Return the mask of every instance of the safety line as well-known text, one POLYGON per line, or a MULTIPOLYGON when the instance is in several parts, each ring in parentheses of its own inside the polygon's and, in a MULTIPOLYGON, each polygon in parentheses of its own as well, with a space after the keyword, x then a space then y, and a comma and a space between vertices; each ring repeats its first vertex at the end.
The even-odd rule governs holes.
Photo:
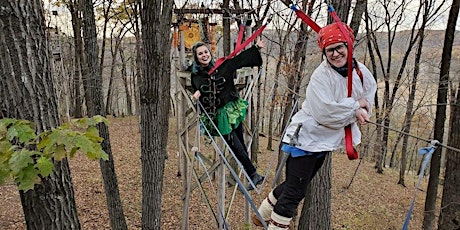
MULTIPOLYGON (((366 120, 367 123, 372 124, 397 132, 414 138, 417 139, 430 143, 432 140, 425 139, 414 135, 409 133, 392 128, 378 123, 372 121, 366 120)), ((460 152, 460 149, 455 148, 444 144, 438 141, 436 144, 436 145, 456 152, 460 152)))
POLYGON ((407 230, 409 226, 409 224, 414 207, 417 193, 420 188, 421 181, 423 177, 425 169, 426 169, 427 165, 431 158, 433 153, 438 145, 439 145, 439 142, 435 140, 436 141, 431 141, 431 145, 432 146, 419 149, 419 154, 421 155, 425 155, 424 158, 420 171, 417 184, 416 185, 413 198, 405 220, 403 225, 402 230, 407 230))

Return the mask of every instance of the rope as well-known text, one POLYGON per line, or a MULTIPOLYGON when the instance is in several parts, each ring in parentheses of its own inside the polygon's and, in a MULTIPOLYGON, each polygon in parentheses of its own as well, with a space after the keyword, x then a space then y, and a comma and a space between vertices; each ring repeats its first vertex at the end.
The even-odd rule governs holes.
POLYGON ((424 174, 426 167, 432 156, 432 155, 436 148, 439 144, 439 142, 435 140, 436 141, 431 141, 431 146, 429 147, 422 148, 418 151, 420 155, 424 155, 424 159, 420 171, 417 184, 415 188, 413 199, 412 201, 402 228, 402 230, 407 230, 409 225, 410 220, 414 207, 417 193, 420 188, 420 184, 424 174))
MULTIPOLYGON (((421 140, 428 143, 430 143, 434 140, 430 140, 419 137, 412 134, 395 129, 378 123, 370 121, 366 121, 367 123, 382 127, 408 136, 412 137, 416 139, 421 140)), ((460 153, 460 149, 459 149, 446 145, 435 140, 436 142, 436 146, 440 146, 447 149, 460 153)))

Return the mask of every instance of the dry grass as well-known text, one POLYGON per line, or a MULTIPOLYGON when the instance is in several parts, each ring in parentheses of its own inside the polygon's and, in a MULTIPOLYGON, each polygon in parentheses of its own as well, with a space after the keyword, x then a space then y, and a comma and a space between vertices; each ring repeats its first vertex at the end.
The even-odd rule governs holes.
MULTIPOLYGON (((349 161, 344 154, 333 154, 332 205, 332 217, 333 229, 401 229, 406 213, 412 200, 416 180, 416 176, 406 176, 407 188, 397 185, 398 177, 398 172, 387 169, 383 175, 375 173, 373 163, 364 161, 361 165, 358 173, 353 183, 349 189, 345 189, 350 180, 359 161, 349 161)), ((139 121, 137 117, 110 118, 109 129, 122 202, 129 229, 141 229, 141 173, 139 121)), ((106 208, 104 190, 98 162, 90 161, 80 155, 70 161, 77 205, 82 229, 111 229, 106 208)), ((162 223, 163 229, 180 229, 182 217, 182 180, 178 175, 178 159, 177 136, 175 132, 174 118, 172 117, 169 134, 168 157, 165 168, 162 201, 162 223)), ((0 229, 25 229, 24 221, 19 196, 14 185, 0 186, 0 229)), ((199 190, 195 189, 191 194, 190 213, 189 223, 190 229, 216 229, 215 224, 199 190)), ((241 192, 237 191, 228 219, 228 223, 231 229, 250 229, 254 225, 245 225, 244 197, 241 192)), ((423 207, 425 195, 424 191, 419 191, 411 223, 411 229, 421 229, 423 214, 423 207)), ((266 138, 261 138, 258 170, 264 173, 273 157, 273 152, 265 150, 266 144, 266 138)), ((267 181, 260 195, 255 192, 251 192, 252 197, 257 206, 268 193, 275 170, 271 169, 267 181)), ((203 183, 207 195, 213 201, 216 193, 211 187, 217 187, 216 182, 212 183, 203 183)), ((227 207, 232 196, 233 187, 227 187, 226 193, 227 207)), ((210 147, 202 144, 202 150, 205 155, 212 155, 205 150, 210 147)), ((426 189, 426 180, 421 188, 426 189)))

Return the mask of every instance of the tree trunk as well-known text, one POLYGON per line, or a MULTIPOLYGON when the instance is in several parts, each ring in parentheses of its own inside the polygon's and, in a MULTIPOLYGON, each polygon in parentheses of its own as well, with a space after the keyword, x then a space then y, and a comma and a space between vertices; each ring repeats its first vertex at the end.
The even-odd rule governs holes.
POLYGON ((82 23, 80 14, 81 10, 80 4, 75 1, 68 1, 67 6, 71 14, 72 22, 72 26, 74 37, 73 39, 75 48, 74 51, 75 60, 74 67, 75 68, 73 80, 74 100, 74 107, 73 116, 76 118, 80 118, 83 116, 82 107, 81 86, 81 73, 83 57, 83 44, 81 34, 82 23))
MULTIPOLYGON (((445 34, 438 87, 437 105, 434 132, 434 139, 443 142, 444 124, 446 116, 446 109, 449 77, 449 73, 456 23, 459 12, 459 0, 454 0, 450 12, 447 26, 445 34)), ((445 189, 442 201, 441 215, 439 221, 440 229, 453 229, 448 227, 455 214, 458 219, 458 181, 454 181, 460 177, 454 177, 460 171, 457 169, 456 174, 452 170, 458 167, 458 152, 456 156, 449 150, 446 168, 445 189), (451 199, 456 199, 457 205, 444 206, 450 203, 451 199), (456 191, 456 196, 450 193, 456 191)), ((435 216, 432 211, 436 209, 437 192, 439 183, 439 178, 441 155, 441 150, 438 148, 434 153, 431 160, 430 169, 430 174, 427 191, 423 224, 423 229, 433 229, 435 221, 435 216)), ((453 104, 451 116, 451 135, 449 141, 458 146, 458 102, 458 98, 459 94, 457 94, 457 104, 453 104), (457 129, 457 133, 455 135, 454 129, 457 129)))
MULTIPOLYGON (((381 58, 380 53, 379 55, 381 68, 384 73, 384 77, 385 87, 382 106, 382 113, 383 125, 386 127, 390 127, 391 119, 391 113, 393 109, 395 100, 401 83, 401 79, 403 75, 413 47, 419 37, 419 33, 415 33, 418 21, 418 17, 421 11, 421 6, 420 4, 416 12, 416 16, 410 31, 410 37, 407 42, 408 43, 395 79, 391 79, 392 69, 391 59, 392 55, 394 42, 398 26, 402 24, 402 16, 408 8, 407 3, 402 3, 394 13, 389 13, 391 2, 383 2, 382 7, 386 12, 387 16, 385 19, 384 26, 387 31, 387 41, 389 45, 387 51, 387 55, 388 59, 385 67, 381 58), (393 81, 393 88, 390 87, 393 81)), ((380 142, 381 144, 381 153, 376 164, 377 172, 379 173, 383 173, 383 168, 386 164, 386 159, 389 135, 389 130, 385 128, 380 142)), ((374 47, 379 54, 377 42, 374 43, 374 47)))
POLYGON ((356 3, 353 13, 352 18, 350 23, 350 27, 353 29, 355 38, 358 34, 359 28, 362 20, 363 14, 367 8, 367 0, 357 0, 356 3))
MULTIPOLYGON (((51 64, 49 48, 46 38, 45 23, 42 1, 36 0, 1 0, 0 5, 0 25, 2 29, 0 33, 0 90, 2 98, 0 100, 1 116, 32 121, 36 124, 36 129, 38 133, 57 127, 60 123, 57 105, 57 98, 52 79, 51 64)), ((49 177, 43 178, 40 184, 35 185, 34 189, 26 192, 20 190, 20 195, 26 224, 28 229, 80 229, 80 224, 78 219, 71 176, 67 160, 65 159, 59 162, 55 162, 54 171, 49 177)))
MULTIPOLYGON (((371 70, 373 75, 376 82, 378 82, 377 76, 378 76, 376 59, 373 50, 372 46, 374 41, 373 42, 373 38, 371 35, 370 23, 369 16, 367 8, 367 4, 366 6, 365 15, 365 22, 367 46, 371 63, 371 70)), ((381 113, 380 111, 378 91, 377 90, 375 95, 374 102, 374 108, 373 110, 375 115, 376 123, 381 124, 381 113)), ((380 151, 378 137, 382 136, 381 135, 382 128, 377 126, 376 131, 377 129, 376 135, 377 139, 376 143, 376 150, 378 151, 373 151, 374 153, 380 151)), ((372 156, 374 161, 377 162, 377 158, 375 153, 372 156)))
POLYGON ((274 114, 274 110, 277 104, 278 104, 276 99, 277 97, 279 76, 281 65, 281 64, 285 58, 285 48, 283 44, 285 44, 286 43, 281 43, 278 62, 277 63, 274 76, 274 86, 273 90, 272 95, 270 95, 271 99, 269 112, 269 116, 268 125, 269 123, 268 132, 268 137, 267 150, 273 150, 273 144, 272 144, 274 128, 273 127, 274 114))
POLYGON ((102 36, 101 51, 101 55, 99 65, 99 73, 98 73, 101 77, 103 74, 104 64, 105 56, 106 36, 107 29, 110 18, 109 12, 110 12, 113 0, 106 0, 102 1, 102 9, 104 22, 102 31, 101 36, 102 36), (107 6, 104 5, 107 4, 107 6))
MULTIPOLYGON (((90 98, 87 98, 88 116, 100 115, 105 116, 102 89, 102 77, 100 74, 98 67, 98 51, 96 31, 93 3, 91 0, 87 0, 83 2, 83 17, 85 23, 83 29, 85 48, 85 53, 88 66, 89 75, 87 77, 87 87, 90 98)), ((106 198, 108 211, 112 229, 127 229, 127 226, 124 215, 118 187, 117 177, 116 177, 113 159, 113 155, 111 151, 110 139, 108 129, 105 123, 101 123, 96 126, 99 130, 100 136, 104 138, 102 144, 102 148, 108 155, 108 161, 100 160, 100 165, 103 178, 106 198)))
POLYGON ((141 129, 141 148, 142 170, 142 229, 161 229, 161 198, 163 183, 163 177, 166 155, 166 149, 168 137, 168 124, 170 101, 170 76, 171 72, 170 53, 171 41, 170 36, 170 27, 171 23, 173 0, 167 0, 153 1, 151 0, 144 0, 141 15, 142 32, 144 72, 141 84, 141 119, 140 123, 141 129))
MULTIPOLYGON (((446 166, 443 193, 441 204, 441 212, 439 218, 438 230, 460 229, 460 216, 458 213, 460 209, 460 152, 450 150, 446 150, 446 166)), ((450 124, 450 128, 448 145, 455 148, 460 149, 460 85, 457 91, 457 98, 455 103, 451 105, 450 124)), ((459 0, 456 0, 456 12, 457 16, 459 11, 459 0)), ((447 33, 454 30, 446 30, 446 37, 447 33)), ((451 15, 455 10, 451 10, 451 15)))
POLYGON ((130 86, 130 82, 128 77, 126 61, 127 61, 124 56, 124 52, 122 48, 120 46, 119 48, 119 52, 121 64, 122 65, 121 72, 124 87, 126 96, 127 114, 125 114, 129 116, 133 115, 132 104, 132 94, 130 86))
POLYGON ((231 34, 230 27, 230 15, 228 12, 230 0, 223 0, 223 5, 222 9, 226 10, 225 11, 223 15, 223 23, 222 21, 223 27, 223 50, 224 54, 222 55, 226 56, 230 54, 231 50, 231 41, 230 32, 231 34))
POLYGON ((332 196, 331 187, 332 187, 330 178, 332 177, 331 174, 332 163, 331 158, 331 154, 328 154, 321 168, 313 179, 310 185, 309 185, 299 221, 298 229, 331 229, 331 202, 332 196), (321 178, 324 176, 329 179, 321 178), (307 199, 309 197, 312 199, 307 199))
MULTIPOLYGON (((328 154, 323 165, 311 183, 309 190, 306 195, 301 214, 299 224, 308 228, 302 227, 298 229, 331 229, 331 203, 332 195, 330 190, 331 186, 331 154, 328 154)), ((340 7, 340 12, 336 13, 345 23, 348 16, 349 8, 345 7, 340 7)), ((346 6, 350 2, 345 0, 334 0, 332 2, 333 6, 346 6)), ((310 5, 310 10, 313 9, 313 5, 310 5)))
POLYGON ((115 113, 112 105, 113 103, 114 91, 113 87, 114 87, 115 70, 116 66, 117 58, 118 41, 116 41, 115 50, 113 47, 113 33, 110 35, 112 35, 110 39, 111 40, 110 44, 111 52, 111 61, 109 79, 109 83, 108 83, 106 100, 105 109, 105 113, 114 115, 115 113))
MULTIPOLYGON (((420 65, 425 34, 425 28, 427 23, 429 12, 428 10, 430 7, 428 2, 424 2, 424 10, 422 16, 422 23, 418 32, 420 37, 417 48, 415 56, 414 70, 413 75, 410 86, 411 86, 405 115, 403 132, 410 133, 413 114, 414 101, 416 93, 417 85, 417 81, 420 69, 420 65)), ((404 175, 405 175, 407 160, 408 140, 409 136, 404 134, 401 153, 401 163, 398 183, 405 187, 404 175)), ((395 155, 395 152, 392 154, 395 155)))
POLYGON ((140 24, 139 20, 141 8, 141 0, 136 0, 135 2, 135 6, 133 6, 134 11, 133 13, 134 21, 133 26, 134 24, 134 34, 136 38, 136 72, 135 76, 132 82, 133 88, 133 92, 135 104, 134 103, 135 107, 134 110, 137 115, 139 113, 140 103, 139 83, 141 80, 143 72, 142 47, 142 40, 140 32, 140 24))

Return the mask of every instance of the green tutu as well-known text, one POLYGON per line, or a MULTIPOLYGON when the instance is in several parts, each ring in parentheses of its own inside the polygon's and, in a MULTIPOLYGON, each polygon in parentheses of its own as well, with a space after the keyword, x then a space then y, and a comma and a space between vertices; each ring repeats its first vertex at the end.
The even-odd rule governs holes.
MULTIPOLYGON (((209 115, 221 134, 226 135, 228 134, 242 122, 243 122, 246 116, 247 112, 248 102, 240 98, 235 101, 231 101, 221 108, 217 109, 216 114, 209 114, 209 115)), ((214 127, 211 121, 205 114, 201 115, 201 120, 203 124, 212 136, 219 136, 218 132, 214 127)), ((203 128, 203 133, 207 134, 203 128)))

